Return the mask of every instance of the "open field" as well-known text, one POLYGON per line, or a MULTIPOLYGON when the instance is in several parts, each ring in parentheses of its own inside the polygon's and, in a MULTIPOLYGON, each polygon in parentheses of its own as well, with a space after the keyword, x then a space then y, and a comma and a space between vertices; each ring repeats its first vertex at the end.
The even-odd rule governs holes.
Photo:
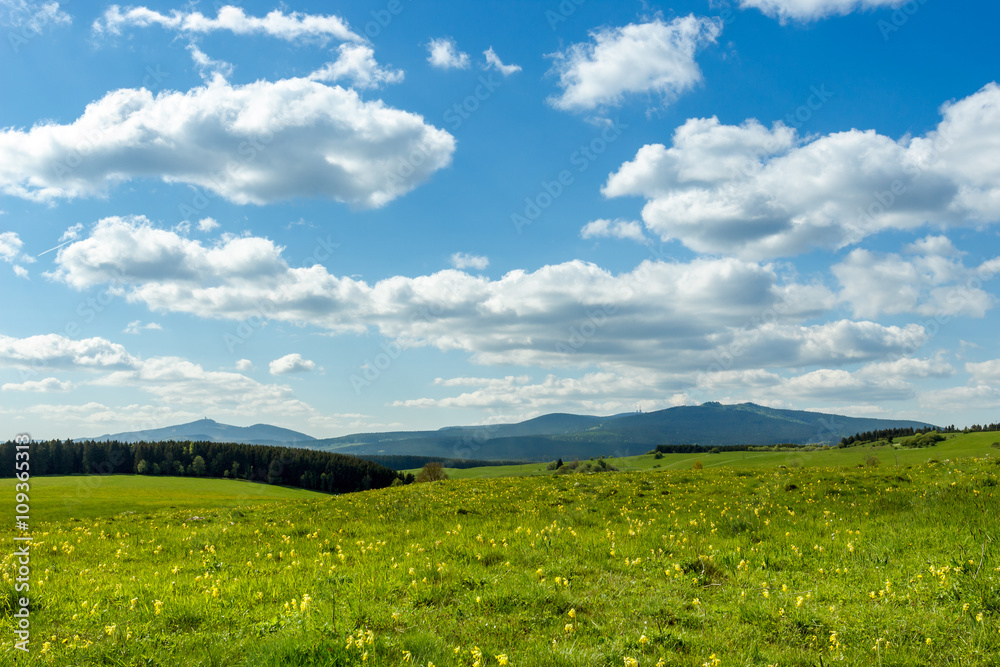
MULTIPOLYGON (((36 477, 31 480, 31 505, 33 521, 64 521, 71 518, 84 519, 127 512, 145 513, 167 509, 190 510, 209 508, 219 509, 261 502, 326 497, 311 491, 240 481, 177 477, 76 475, 64 477, 36 477)), ((0 480, 5 497, 13 497, 15 480, 9 478, 0 480)))
MULTIPOLYGON (((865 463, 868 457, 874 456, 886 465, 909 465, 921 463, 933 458, 949 457, 1000 456, 1000 449, 990 447, 992 443, 1000 441, 1000 432, 953 434, 947 441, 929 449, 906 449, 887 445, 824 449, 809 451, 745 452, 723 452, 716 454, 664 454, 660 460, 649 454, 607 459, 621 471, 689 469, 697 459, 706 467, 771 468, 781 466, 854 466, 865 463)), ((495 466, 461 469, 446 469, 448 476, 454 479, 483 478, 551 474, 546 468, 546 462, 511 466, 495 466)), ((418 473, 419 469, 404 472, 418 473)))
MULTIPOLYGON (((887 451, 879 468, 856 468, 867 454, 862 448, 825 452, 831 465, 780 468, 757 461, 716 466, 712 455, 699 472, 682 463, 644 471, 583 475, 455 480, 334 497, 256 486, 277 496, 240 498, 240 483, 184 479, 109 477, 76 505, 79 522, 53 511, 43 522, 44 505, 74 491, 79 478, 40 478, 32 482, 32 503, 37 506, 31 567, 32 653, 18 665, 408 665, 639 666, 997 665, 1000 652, 1000 554, 997 549, 999 454, 987 444, 958 439, 928 449, 900 452, 900 466, 887 451), (955 458, 965 448, 978 448, 979 459, 955 458), (134 500, 136 514, 121 513, 134 500)), ((0 663, 14 665, 11 630, 13 557, 4 555, 1 603, 4 620, 0 663)))

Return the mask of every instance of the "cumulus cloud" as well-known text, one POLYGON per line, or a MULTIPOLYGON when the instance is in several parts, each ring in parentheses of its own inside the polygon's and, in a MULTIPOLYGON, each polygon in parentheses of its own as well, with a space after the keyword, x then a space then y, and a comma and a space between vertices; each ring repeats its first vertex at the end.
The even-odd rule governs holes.
POLYGON ((162 326, 154 321, 146 324, 142 324, 140 319, 139 320, 130 321, 122 333, 138 335, 143 331, 154 330, 162 330, 162 326))
POLYGON ((219 223, 215 219, 210 217, 206 217, 198 221, 197 225, 199 230, 203 232, 210 232, 219 227, 219 223))
MULTIPOLYGON (((41 3, 28 0, 0 0, 0 26, 22 30, 26 34, 36 34, 41 32, 50 25, 69 25, 72 21, 72 17, 60 8, 60 2, 47 2, 41 3)), ((12 34, 7 36, 16 52, 16 41, 22 35, 12 34)))
POLYGON ((200 365, 179 357, 154 357, 136 363, 133 369, 115 371, 91 382, 95 386, 120 387, 134 387, 150 393, 171 406, 197 406, 200 411, 223 412, 244 411, 243 414, 308 414, 312 408, 295 397, 290 387, 282 385, 265 385, 241 374, 225 371, 207 371, 200 365))
POLYGON ((270 374, 275 375, 281 375, 308 372, 315 370, 316 366, 315 362, 305 359, 298 353, 292 353, 277 359, 270 362, 269 367, 270 374))
POLYGON ((904 4, 908 0, 740 0, 741 9, 756 8, 770 17, 779 18, 783 24, 789 20, 803 21, 812 21, 836 15, 846 15, 855 11, 868 10, 883 7, 898 7, 904 4))
POLYGON ((614 274, 593 264, 576 260, 528 271, 514 270, 496 280, 451 269, 416 277, 395 276, 370 284, 358 278, 333 275, 322 265, 292 269, 277 245, 261 237, 225 237, 212 246, 157 228, 144 218, 108 218, 95 225, 89 237, 60 249, 51 277, 81 290, 115 281, 129 302, 142 303, 155 312, 178 312, 236 321, 263 314, 278 321, 310 324, 334 333, 376 331, 406 347, 422 346, 465 351, 478 363, 566 366, 597 364, 693 370, 718 365, 730 368, 832 366, 877 360, 919 348, 927 336, 921 326, 889 327, 872 322, 843 320, 805 326, 802 322, 825 314, 838 303, 835 295, 822 285, 791 282, 774 267, 731 258, 698 258, 686 263, 646 261, 630 271, 614 274))
POLYGON ((355 91, 301 78, 234 86, 219 77, 185 93, 169 91, 155 95, 146 89, 120 89, 89 105, 78 119, 68 124, 41 123, 28 130, 0 129, 0 192, 36 201, 97 195, 123 180, 150 178, 198 186, 239 204, 261 204, 297 197, 325 197, 363 207, 379 207, 410 191, 449 164, 456 145, 452 135, 425 123, 422 117, 386 106, 382 101, 363 101, 355 91))
POLYGON ((483 52, 486 59, 485 69, 493 68, 497 70, 505 77, 515 73, 520 72, 522 68, 518 65, 512 64, 508 65, 504 64, 491 46, 489 49, 483 52))
POLYGON ((965 370, 970 374, 972 381, 978 385, 986 384, 995 385, 1000 385, 1000 360, 990 360, 985 362, 969 363, 965 364, 965 370))
POLYGON ((363 41, 362 37, 351 31, 344 20, 334 15, 314 15, 297 12, 285 13, 280 10, 274 10, 262 17, 248 16, 242 8, 230 5, 220 7, 215 18, 208 17, 198 11, 190 12, 174 10, 167 15, 143 6, 121 8, 112 4, 92 26, 94 33, 101 35, 119 35, 126 29, 156 26, 190 36, 198 36, 220 31, 227 31, 237 35, 264 35, 288 41, 309 40, 323 42, 333 39, 344 41, 363 41))
POLYGON ((553 71, 558 77, 562 93, 548 100, 555 108, 567 111, 587 111, 621 105, 627 95, 656 93, 665 105, 701 81, 703 77, 694 57, 698 50, 715 42, 722 30, 721 22, 692 15, 666 23, 660 19, 618 28, 605 28, 592 32, 590 42, 575 44, 565 50, 550 55, 555 59, 553 71))
POLYGON ((478 270, 485 270, 489 265, 489 261, 488 257, 474 255, 466 253, 454 253, 451 257, 452 266, 456 269, 462 270, 470 268, 478 270))
POLYGON ((627 239, 647 244, 648 240, 643 231, 641 224, 635 221, 599 219, 586 224, 581 230, 581 237, 585 239, 606 237, 607 238, 627 239))
POLYGON ((993 82, 969 97, 943 106, 940 125, 926 135, 895 140, 872 131, 851 130, 817 137, 800 137, 795 130, 776 122, 770 129, 751 119, 738 126, 722 125, 717 118, 691 119, 675 130, 671 148, 659 143, 645 146, 608 178, 602 192, 608 197, 641 196, 648 199, 641 215, 648 229, 665 240, 677 239, 696 252, 733 254, 751 259, 795 255, 814 248, 837 249, 887 229, 915 229, 928 225, 984 224, 1000 219, 1000 163, 993 159, 1000 147, 1000 87, 993 82))
POLYGON ((46 334, 20 338, 0 335, 0 365, 34 369, 46 367, 82 370, 121 369, 134 367, 138 360, 127 352, 123 346, 99 337, 76 340, 57 334, 46 334))
POLYGON ((432 66, 442 69, 468 69, 470 65, 470 58, 467 54, 458 50, 457 45, 453 38, 434 38, 426 45, 429 53, 427 60, 432 66))
POLYGON ((82 223, 77 223, 66 229, 64 233, 60 236, 59 241, 61 242, 74 240, 78 238, 83 230, 84 227, 82 223))
POLYGON ((463 387, 469 390, 458 395, 441 398, 421 398, 395 401, 392 406, 425 409, 435 408, 488 409, 494 416, 491 422, 511 422, 530 418, 548 412, 567 410, 603 415, 613 414, 634 410, 637 400, 643 400, 643 407, 648 410, 661 409, 689 403, 688 397, 681 392, 661 398, 649 398, 660 394, 670 380, 656 373, 639 373, 593 372, 577 377, 562 377, 550 374, 537 383, 528 375, 494 378, 461 377, 435 380, 434 385, 440 387, 463 387))
POLYGON ((239 371, 243 372, 248 371, 253 369, 253 365, 250 359, 241 359, 237 361, 235 368, 239 371))
POLYGON ((198 70, 200 75, 203 80, 209 81, 216 76, 228 77, 232 75, 234 68, 232 64, 225 61, 213 59, 206 54, 195 44, 191 43, 187 47, 198 70))
POLYGON ((0 390, 5 391, 27 392, 48 393, 70 391, 74 386, 71 382, 61 381, 54 377, 49 377, 39 381, 33 381, 31 380, 20 383, 7 383, 3 384, 0 390))
POLYGON ((361 44, 346 43, 339 46, 337 59, 309 75, 312 80, 331 82, 346 80, 355 88, 366 89, 379 88, 385 85, 402 82, 405 75, 402 70, 394 70, 380 66, 374 57, 374 52, 371 47, 361 44))
POLYGON ((974 268, 966 267, 960 255, 947 238, 942 236, 929 236, 909 246, 908 250, 913 256, 905 256, 893 253, 879 253, 863 249, 853 250, 845 260, 830 268, 842 286, 840 297, 853 308, 855 316, 873 318, 885 314, 914 313, 930 316, 959 316, 982 317, 995 306, 996 298, 981 288, 983 281, 992 278, 994 273, 990 265, 984 264, 974 268))
POLYGON ((36 262, 35 258, 22 253, 23 242, 17 233, 8 231, 9 232, 0 232, 0 261, 11 264, 14 272, 19 277, 26 278, 29 272, 21 264, 36 262))

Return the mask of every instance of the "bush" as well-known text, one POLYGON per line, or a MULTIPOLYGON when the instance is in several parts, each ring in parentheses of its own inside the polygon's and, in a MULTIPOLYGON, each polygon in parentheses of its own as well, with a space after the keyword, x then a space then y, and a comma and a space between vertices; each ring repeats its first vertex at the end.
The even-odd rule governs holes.
POLYGON ((869 467, 877 467, 880 465, 880 461, 878 457, 874 456, 868 456, 865 461, 865 465, 869 467))
POLYGON ((696 460, 693 462, 692 469, 695 470, 702 470, 704 466, 702 462, 700 460, 696 460))
POLYGON ((663 453, 659 451, 656 451, 653 458, 658 460, 663 458, 663 453))
POLYGON ((448 475, 444 472, 444 468, 442 462, 429 462, 425 464, 416 477, 415 481, 419 483, 424 482, 442 481, 448 479, 448 475))

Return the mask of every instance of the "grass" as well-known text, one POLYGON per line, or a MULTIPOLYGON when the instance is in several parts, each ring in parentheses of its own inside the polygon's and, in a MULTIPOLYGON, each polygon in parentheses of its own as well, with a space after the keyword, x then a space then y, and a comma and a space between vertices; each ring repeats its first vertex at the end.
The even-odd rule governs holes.
MULTIPOLYGON (((754 468, 836 466, 853 466, 864 463, 869 456, 876 456, 882 464, 913 465, 937 457, 1000 456, 1000 449, 992 448, 991 444, 1000 440, 1000 433, 980 433, 955 434, 934 448, 907 449, 888 444, 844 448, 822 448, 809 451, 802 450, 767 452, 728 452, 724 450, 717 454, 665 454, 658 460, 651 454, 612 458, 607 460, 621 471, 633 471, 663 469, 667 470, 688 469, 698 460, 707 468, 754 468)), ((466 479, 542 475, 552 474, 546 468, 547 462, 507 466, 494 466, 460 469, 446 468, 449 479, 466 479)), ((404 472, 418 473, 419 469, 404 472)))
MULTIPOLYGON (((161 478, 104 477, 95 492, 78 499, 75 521, 61 513, 58 496, 75 493, 80 477, 32 480, 33 532, 31 607, 32 653, 18 658, 18 665, 393 665, 646 666, 997 665, 1000 652, 1000 559, 997 523, 1000 450, 989 447, 996 434, 984 438, 961 436, 929 449, 895 452, 885 447, 878 468, 855 467, 873 453, 862 448, 821 452, 795 468, 784 462, 703 457, 703 471, 669 455, 644 470, 605 474, 453 480, 333 497, 235 482, 161 478)), ((15 559, 7 554, 0 562, 1 663, 14 664, 11 637, 15 559)))
MULTIPOLYGON (((72 518, 85 519, 126 512, 142 514, 165 509, 194 510, 213 508, 237 507, 249 503, 325 497, 312 491, 241 481, 230 480, 120 475, 109 476, 91 475, 76 475, 64 477, 38 477, 31 480, 31 516, 34 521, 58 522, 72 518)), ((5 497, 13 497, 15 479, 0 479, 0 485, 5 497)))

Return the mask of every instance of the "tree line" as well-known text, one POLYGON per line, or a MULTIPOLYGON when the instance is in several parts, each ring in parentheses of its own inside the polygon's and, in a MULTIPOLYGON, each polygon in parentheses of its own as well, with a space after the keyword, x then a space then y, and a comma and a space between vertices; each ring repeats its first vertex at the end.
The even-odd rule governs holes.
MULTIPOLYGON (((130 474, 224 478, 262 482, 332 493, 342 493, 387 487, 395 483, 411 483, 413 474, 404 475, 378 463, 343 454, 287 447, 199 441, 171 441, 127 443, 117 441, 97 442, 93 441, 49 440, 32 443, 30 451, 30 471, 32 476, 86 474, 130 474)), ((0 477, 13 477, 15 472, 15 442, 0 443, 0 477)))
POLYGON ((1000 423, 992 423, 988 424, 977 424, 963 428, 958 428, 954 425, 943 427, 935 427, 931 426, 919 428, 910 427, 876 430, 857 434, 843 438, 840 442, 839 447, 843 448, 885 440, 890 441, 896 438, 926 434, 933 431, 943 434, 985 432, 995 432, 1000 431, 1000 423))
POLYGON ((419 455, 393 455, 371 454, 354 454, 358 458, 375 462, 395 470, 403 470, 421 468, 429 463, 441 463, 444 468, 461 469, 480 467, 518 465, 533 462, 521 459, 513 460, 481 460, 439 457, 419 455))

